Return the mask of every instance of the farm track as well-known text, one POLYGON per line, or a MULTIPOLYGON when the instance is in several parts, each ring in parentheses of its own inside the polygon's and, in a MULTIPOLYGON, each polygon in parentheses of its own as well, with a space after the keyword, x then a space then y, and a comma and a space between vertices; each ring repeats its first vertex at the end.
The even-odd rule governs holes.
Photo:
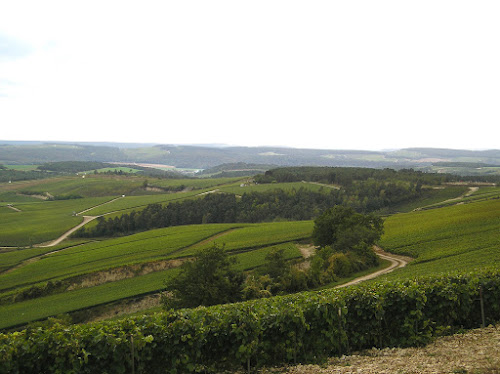
POLYGON ((46 244, 38 244, 33 246, 36 247, 42 248, 54 246, 59 244, 69 236, 77 230, 82 227, 86 224, 93 220, 97 218, 97 216, 83 216, 83 222, 82 222, 68 231, 58 238, 46 244))
POLYGON ((318 182, 304 181, 303 179, 302 183, 318 185, 324 187, 332 189, 340 190, 341 188, 341 187, 334 185, 326 184, 318 182))
POLYGON ((440 207, 445 204, 454 203, 452 202, 457 202, 457 204, 461 204, 463 199, 469 197, 480 189, 476 186, 473 187, 469 187, 469 191, 466 192, 460 196, 442 201, 437 204, 434 204, 416 208, 412 211, 418 211, 427 209, 432 208, 436 208, 440 207))
POLYGON ((22 212, 21 210, 17 208, 10 204, 9 204, 7 205, 6 206, 6 207, 11 209, 12 210, 16 211, 17 212, 22 212))
POLYGON ((377 277, 391 272, 399 268, 405 267, 412 259, 408 257, 396 255, 384 251, 379 247, 375 245, 375 251, 378 256, 382 259, 387 260, 391 262, 390 266, 386 268, 370 274, 360 277, 341 285, 334 287, 337 288, 341 288, 357 284, 367 280, 373 279, 377 277))
POLYGON ((123 198, 123 196, 118 196, 120 197, 113 198, 113 199, 108 201, 91 207, 80 212, 76 213, 76 215, 80 215, 97 207, 99 207, 113 202, 119 199, 123 198))

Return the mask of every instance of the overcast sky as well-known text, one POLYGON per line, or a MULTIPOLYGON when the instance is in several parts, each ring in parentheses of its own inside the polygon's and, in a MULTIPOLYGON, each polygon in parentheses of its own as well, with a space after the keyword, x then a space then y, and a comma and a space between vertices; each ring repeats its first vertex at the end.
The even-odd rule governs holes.
POLYGON ((425 1, 332 1, 255 0, 201 1, 31 1, 0 1, 0 140, 43 140, 149 142, 173 144, 221 143, 246 146, 273 145, 307 148, 347 149, 389 149, 415 146, 478 149, 500 149, 500 1, 425 1))

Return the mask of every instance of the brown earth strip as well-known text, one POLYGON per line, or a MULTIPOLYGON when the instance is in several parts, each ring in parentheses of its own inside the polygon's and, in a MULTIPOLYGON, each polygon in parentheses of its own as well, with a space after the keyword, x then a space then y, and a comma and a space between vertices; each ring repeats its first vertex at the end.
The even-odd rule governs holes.
POLYGON ((77 230, 89 222, 97 218, 97 216, 83 216, 83 221, 78 225, 69 230, 61 236, 58 238, 45 244, 39 244, 33 246, 35 247, 40 247, 42 248, 54 246, 61 243, 61 242, 77 230))
POLYGON ((17 212, 21 212, 21 210, 17 208, 10 204, 7 204, 6 207, 11 209, 17 212))
POLYGON ((464 334, 459 334, 439 338, 434 342, 424 347, 416 348, 399 348, 371 349, 347 356, 338 357, 329 359, 327 364, 319 365, 301 365, 260 370, 259 373, 266 374, 288 373, 293 374, 352 374, 356 373, 379 374, 399 373, 403 374, 466 373, 491 374, 500 373, 500 331, 499 326, 490 326, 485 328, 471 330, 464 334))
POLYGON ((374 246, 375 251, 378 256, 383 259, 391 262, 390 266, 386 268, 376 272, 357 278, 351 281, 341 285, 340 285, 335 288, 340 288, 357 284, 366 280, 373 279, 381 275, 389 273, 399 268, 406 266, 413 258, 402 256, 396 255, 383 251, 379 246, 374 246))
POLYGON ((91 207, 80 212, 76 213, 76 215, 80 215, 97 207, 99 207, 103 205, 108 204, 117 200, 123 198, 123 196, 120 196, 108 201, 91 207))

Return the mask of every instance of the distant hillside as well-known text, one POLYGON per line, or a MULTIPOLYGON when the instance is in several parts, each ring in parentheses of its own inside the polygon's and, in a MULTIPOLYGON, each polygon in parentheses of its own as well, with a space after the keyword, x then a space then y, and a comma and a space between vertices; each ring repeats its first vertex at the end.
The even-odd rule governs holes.
POLYGON ((126 145, 118 143, 62 143, 16 142, 0 141, 0 164, 38 164, 61 161, 130 162, 137 162, 170 165, 180 168, 209 169, 224 164, 234 164, 241 163, 263 165, 288 166, 341 166, 383 168, 388 167, 397 169, 412 167, 429 167, 433 164, 446 162, 495 165, 500 165, 500 150, 475 151, 425 148, 412 148, 393 151, 331 150, 301 149, 278 147, 223 147, 207 146, 132 144, 126 145))
POLYGON ((196 176, 205 177, 205 176, 216 177, 225 177, 248 176, 260 174, 266 172, 266 171, 276 167, 276 165, 262 164, 249 164, 242 162, 236 163, 222 164, 212 168, 206 169, 196 174, 196 176))

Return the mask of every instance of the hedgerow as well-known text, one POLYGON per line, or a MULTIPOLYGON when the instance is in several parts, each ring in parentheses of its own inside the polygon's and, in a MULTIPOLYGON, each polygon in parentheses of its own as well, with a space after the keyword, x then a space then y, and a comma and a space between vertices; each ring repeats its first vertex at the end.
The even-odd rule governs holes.
POLYGON ((92 324, 67 326, 56 325, 46 328, 29 328, 23 331, 0 335, 0 373, 168 373, 219 372, 226 369, 244 368, 249 369, 265 365, 314 361, 326 357, 372 347, 412 346, 425 344, 434 336, 446 330, 477 327, 482 323, 481 298, 484 306, 485 323, 500 320, 500 270, 484 270, 476 273, 466 273, 401 281, 372 283, 356 287, 298 294, 204 308, 186 309, 92 324))

